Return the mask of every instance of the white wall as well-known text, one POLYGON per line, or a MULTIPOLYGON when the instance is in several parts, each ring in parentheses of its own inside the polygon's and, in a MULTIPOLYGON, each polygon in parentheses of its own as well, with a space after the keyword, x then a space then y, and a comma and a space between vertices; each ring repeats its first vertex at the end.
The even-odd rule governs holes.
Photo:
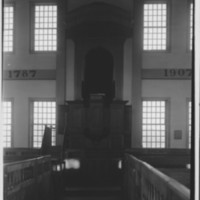
MULTIPOLYGON (((56 69, 56 53, 47 53, 49 54, 43 53, 36 53, 32 52, 31 47, 31 41, 33 40, 31 32, 32 30, 31 24, 33 24, 33 16, 31 16, 31 12, 30 12, 32 4, 35 1, 21 0, 17 0, 14 5, 15 10, 14 25, 15 23, 14 32, 14 53, 8 54, 4 54, 3 57, 4 65, 4 69, 56 69)), ((39 0, 35 0, 36 3, 39 0)))
POLYGON ((190 28, 189 19, 189 11, 190 13, 189 6, 189 1, 187 0, 173 0, 168 2, 169 4, 168 17, 169 15, 168 22, 168 35, 167 33, 168 41, 168 47, 166 52, 144 52, 143 55, 143 68, 191 68, 191 52, 189 49, 190 28))
MULTIPOLYGON (((8 53, 3 54, 3 70, 19 70, 23 69, 27 70, 48 69, 56 69, 56 53, 36 53, 32 51, 32 47, 31 43, 32 39, 32 29, 31 24, 33 24, 33 16, 31 16, 31 11, 34 2, 41 2, 38 0, 29 1, 27 0, 19 0, 14 3, 15 16, 14 21, 15 26, 14 29, 14 53, 8 53)), ((36 81, 28 80, 24 81, 20 80, 12 80, 8 81, 3 81, 3 98, 12 98, 14 101, 14 106, 13 115, 14 113, 13 139, 14 147, 28 147, 30 140, 30 133, 29 129, 30 121, 30 117, 29 102, 30 98, 56 98, 56 85, 55 81, 42 81, 38 80, 36 81)), ((49 1, 45 0, 42 2, 49 1)))
MULTIPOLYGON (((169 21, 170 29, 170 40, 168 52, 157 53, 153 52, 147 53, 143 53, 143 63, 141 68, 145 69, 164 68, 191 68, 191 53, 187 47, 188 44, 189 16, 187 12, 188 0, 173 0, 169 2, 173 6, 169 11, 170 17, 169 21)), ((142 80, 142 97, 161 97, 170 99, 170 147, 186 147, 187 130, 186 123, 187 125, 186 104, 187 98, 191 98, 191 82, 186 80, 142 80), (182 130, 183 136, 181 140, 174 140, 173 136, 174 130, 182 130)), ((15 20, 16 25, 15 30, 15 49, 13 54, 4 54, 4 70, 21 69, 56 69, 56 53, 41 54, 31 52, 31 25, 30 27, 31 16, 30 12, 31 6, 31 0, 19 0, 15 2, 15 9, 16 13, 15 20)), ((3 81, 4 97, 14 98, 14 147, 27 147, 29 143, 29 98, 56 98, 56 85, 55 81, 12 81, 3 81)), ((132 102, 132 74, 132 46, 133 44, 132 39, 127 39, 124 44, 123 77, 123 99, 132 102)), ((74 100, 74 55, 76 48, 73 42, 68 39, 67 43, 66 68, 66 100, 74 100)), ((125 9, 132 9, 132 0, 127 0, 123 1, 119 0, 97 0, 94 2, 107 2, 114 5, 119 6, 125 9)), ((68 0, 68 9, 72 10, 82 5, 88 4, 95 1, 89 0, 68 0)), ((37 2, 38 0, 32 0, 37 2)))
POLYGON ((124 46, 124 50, 123 67, 123 100, 129 101, 128 102, 128 104, 131 104, 132 94, 132 39, 130 38, 126 40, 124 46))
MULTIPOLYGON (((168 126, 169 124, 168 137, 168 147, 173 148, 187 148, 188 136, 188 118, 187 113, 188 115, 187 104, 188 100, 191 99, 191 80, 142 80, 142 98, 163 98, 169 100, 169 119, 168 126), (182 130, 182 139, 174 139, 174 130, 182 130)), ((131 102, 132 88, 132 66, 132 49, 132 39, 127 39, 124 45, 124 49, 123 80, 123 100, 128 100, 131 102)), ((168 55, 164 54, 161 56, 165 59, 152 59, 144 68, 154 69, 155 68, 161 69, 165 67, 170 68, 166 66, 169 62, 165 62, 166 58, 167 61, 168 55), (154 62, 154 64, 151 63, 154 62)), ((181 66, 189 68, 191 65, 191 55, 188 54, 187 61, 178 59, 180 63, 179 67, 181 66)), ((175 64, 175 60, 177 62, 174 56, 170 56, 171 58, 170 60, 171 64, 175 64)), ((148 53, 152 56, 155 55, 159 58, 159 55, 148 53)), ((173 68, 177 68, 176 64, 173 68)), ((145 58, 144 63, 146 64, 145 58)))
POLYGON ((3 84, 3 97, 6 98, 13 98, 14 102, 14 108, 13 112, 14 116, 13 137, 14 146, 12 147, 27 147, 29 146, 30 136, 30 132, 29 128, 30 122, 30 98, 54 98, 55 100, 55 81, 4 81, 3 84))
POLYGON ((66 43, 66 49, 67 47, 66 56, 66 95, 65 99, 68 100, 74 100, 74 96, 75 84, 74 79, 75 79, 74 75, 75 65, 75 45, 73 41, 68 39, 66 43))
POLYGON ((176 81, 178 80, 143 80, 142 85, 142 97, 162 98, 166 98, 169 99, 169 131, 168 135, 169 143, 170 141, 169 147, 174 148, 182 148, 187 147, 187 139, 188 134, 187 125, 187 102, 190 97, 191 99, 191 81, 182 80, 176 81), (182 139, 178 140, 174 140, 174 131, 177 130, 181 130, 182 132, 182 139))

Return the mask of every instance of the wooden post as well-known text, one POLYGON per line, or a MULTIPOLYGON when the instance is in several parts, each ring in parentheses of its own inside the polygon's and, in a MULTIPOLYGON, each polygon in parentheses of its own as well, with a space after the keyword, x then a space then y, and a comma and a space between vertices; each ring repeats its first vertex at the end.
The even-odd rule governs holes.
POLYGON ((142 32, 143 34, 142 27, 142 21, 143 17, 142 16, 143 12, 142 8, 143 4, 143 1, 139 0, 134 0, 133 5, 133 16, 132 20, 133 26, 133 52, 132 56, 133 56, 132 77, 132 129, 132 147, 141 147, 142 143, 142 97, 141 99, 142 93, 142 82, 141 78, 142 60, 142 32))
MULTIPOLYGON (((58 7, 58 13, 57 36, 57 57, 56 76, 56 101, 57 105, 63 105, 65 101, 65 96, 66 88, 65 90, 66 84, 66 27, 65 20, 66 22, 67 4, 67 0, 59 0, 57 5, 58 7)), ((61 145, 63 142, 63 135, 58 135, 57 133, 56 138, 56 143, 57 145, 61 145)), ((58 120, 58 115, 57 118, 58 120)))

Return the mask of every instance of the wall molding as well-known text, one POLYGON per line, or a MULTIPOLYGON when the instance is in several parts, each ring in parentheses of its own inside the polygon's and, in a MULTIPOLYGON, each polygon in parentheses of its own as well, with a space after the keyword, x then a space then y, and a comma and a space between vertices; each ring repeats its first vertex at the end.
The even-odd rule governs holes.
POLYGON ((28 70, 19 70, 15 69, 17 70, 3 70, 3 80, 56 80, 56 70, 36 70, 32 69, 28 70))
MULTIPOLYGON (((187 69, 179 68, 167 68, 165 69, 142 69, 142 79, 154 79, 177 80, 191 80, 192 78, 192 69, 186 68, 187 69)), ((56 70, 36 70, 32 69, 26 70, 17 69, 15 70, 3 70, 3 80, 56 80, 56 70)))
POLYGON ((175 80, 191 80, 192 78, 192 69, 186 68, 167 68, 165 69, 142 69, 142 79, 158 79, 175 80))

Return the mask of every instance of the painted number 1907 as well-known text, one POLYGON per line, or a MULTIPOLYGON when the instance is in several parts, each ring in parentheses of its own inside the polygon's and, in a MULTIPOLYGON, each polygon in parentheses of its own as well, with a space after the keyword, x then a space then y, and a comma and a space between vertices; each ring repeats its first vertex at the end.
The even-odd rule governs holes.
POLYGON ((182 78, 186 77, 191 78, 192 74, 192 70, 190 69, 165 69, 164 72, 164 76, 166 77, 170 77, 172 78, 175 77, 173 78, 177 77, 182 78))

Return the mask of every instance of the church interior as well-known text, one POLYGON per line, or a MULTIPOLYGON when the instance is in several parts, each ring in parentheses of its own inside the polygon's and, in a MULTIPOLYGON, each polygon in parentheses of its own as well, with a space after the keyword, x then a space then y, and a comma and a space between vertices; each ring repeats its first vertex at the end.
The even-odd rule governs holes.
POLYGON ((194 195, 193 146, 194 142, 192 120, 192 114, 193 48, 193 32, 194 4, 192 0, 3 0, 3 79, 2 83, 3 97, 3 102, 4 190, 4 200, 168 200, 192 200, 194 195))

